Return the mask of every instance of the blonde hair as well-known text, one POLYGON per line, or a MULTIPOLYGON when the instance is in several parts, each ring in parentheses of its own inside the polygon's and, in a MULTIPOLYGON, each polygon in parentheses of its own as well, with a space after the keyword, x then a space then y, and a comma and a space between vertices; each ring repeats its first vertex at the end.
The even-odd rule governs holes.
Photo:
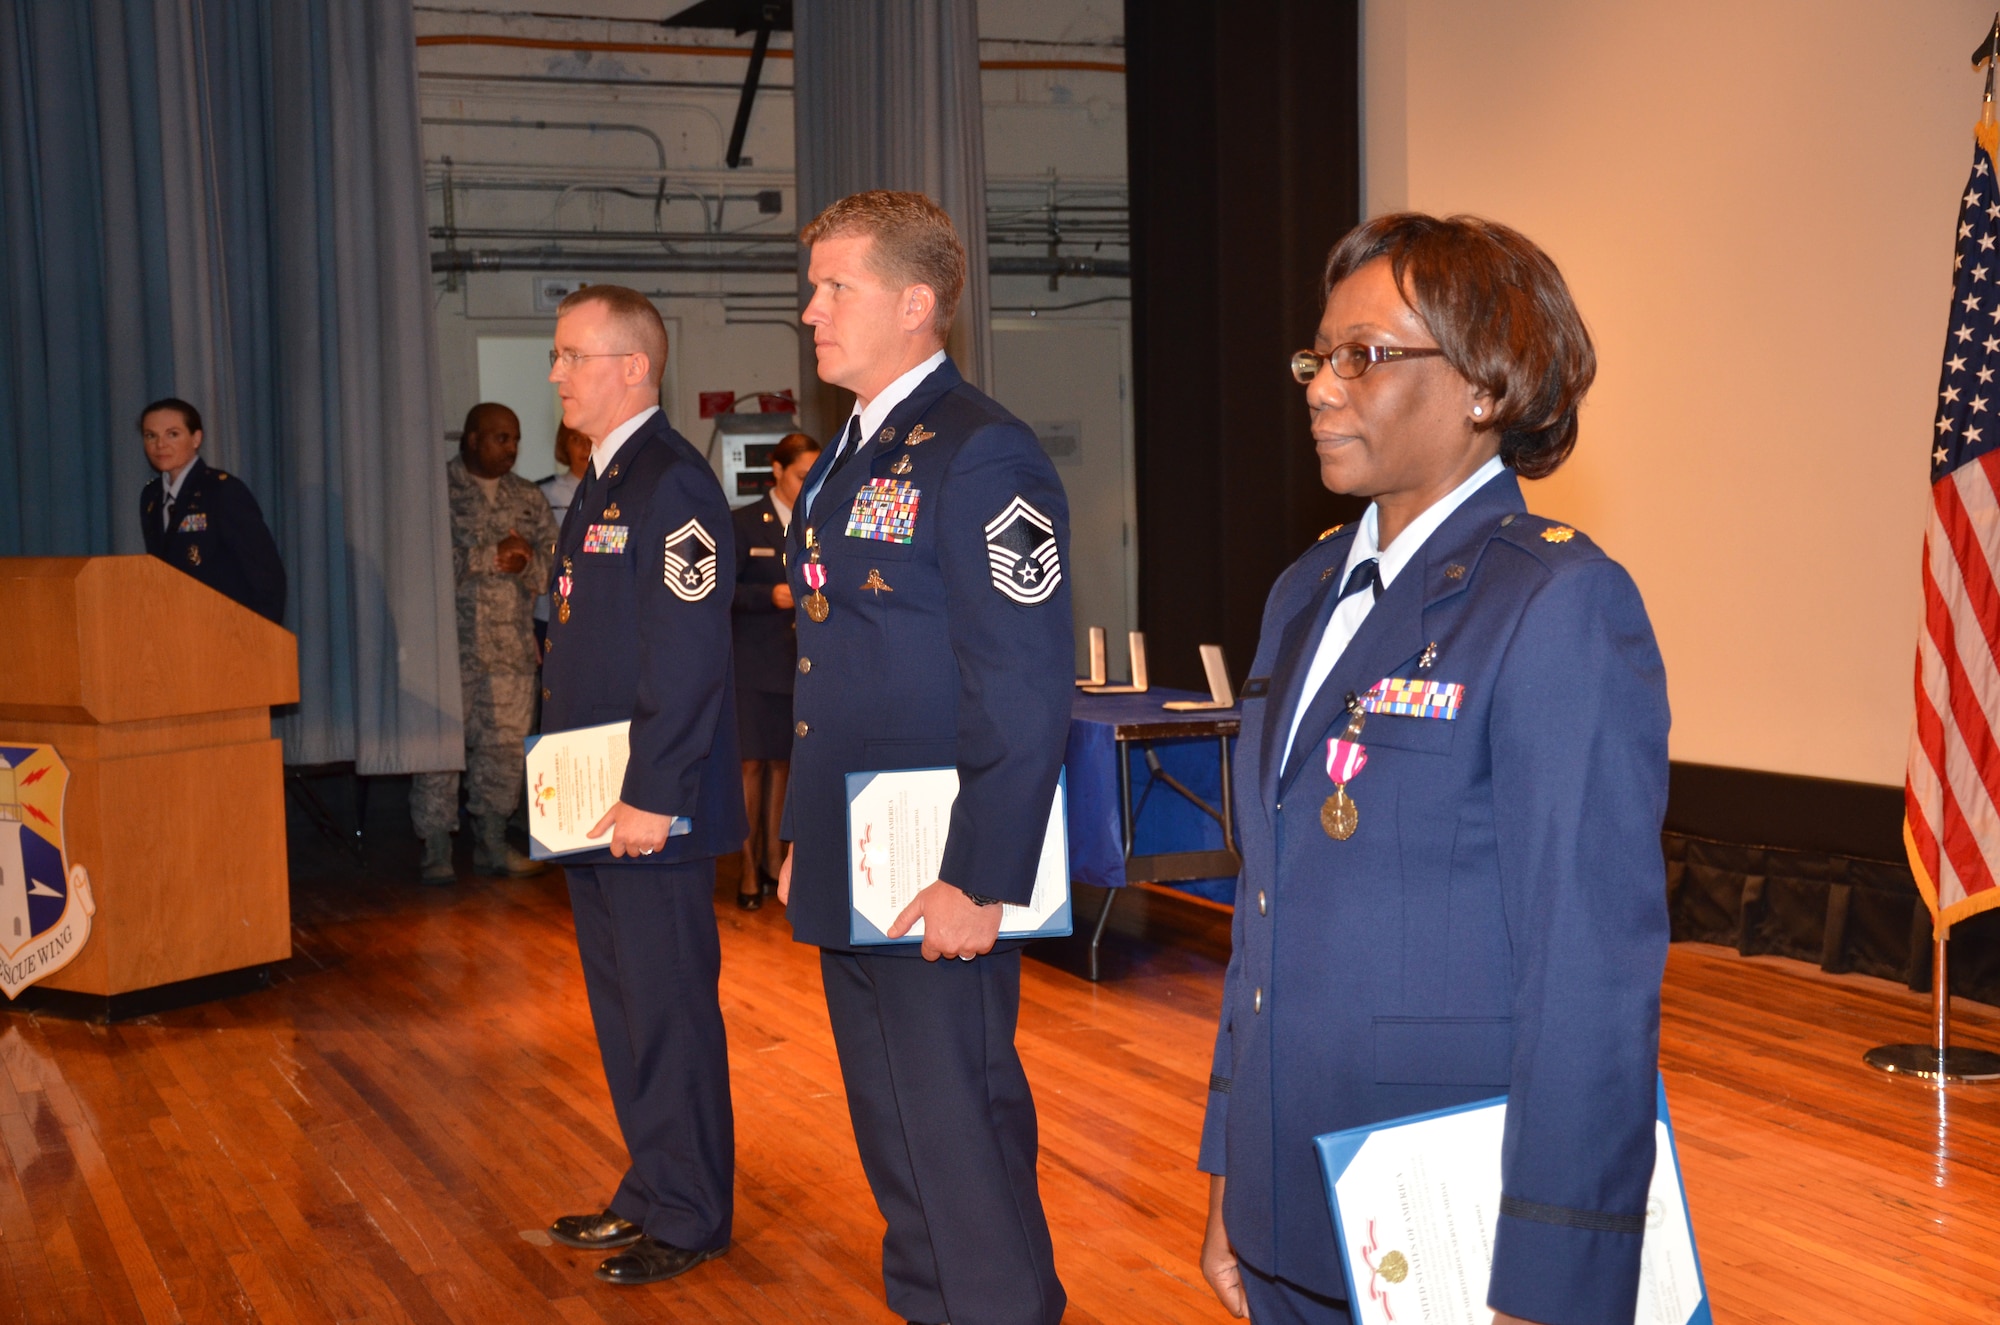
POLYGON ((662 378, 669 350, 668 335, 658 310, 645 295, 628 287, 605 284, 581 287, 563 299, 557 309, 557 320, 578 308, 594 303, 606 309, 615 325, 635 342, 634 351, 646 353, 649 360, 649 383, 657 388, 662 378))
POLYGON ((828 238, 862 234, 875 240, 869 255, 870 266, 885 280, 897 286, 926 285, 936 297, 930 327, 940 342, 946 339, 966 283, 967 258, 952 221, 939 205, 919 192, 873 190, 847 196, 831 204, 801 231, 801 242, 810 247, 828 238))

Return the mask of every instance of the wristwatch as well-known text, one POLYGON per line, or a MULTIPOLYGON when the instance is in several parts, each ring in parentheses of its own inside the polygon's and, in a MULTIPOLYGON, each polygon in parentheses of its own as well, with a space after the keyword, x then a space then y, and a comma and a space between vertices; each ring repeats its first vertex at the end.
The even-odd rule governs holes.
POLYGON ((965 896, 976 905, 983 907, 1002 905, 1002 899, 990 897, 974 893, 966 892, 965 896))

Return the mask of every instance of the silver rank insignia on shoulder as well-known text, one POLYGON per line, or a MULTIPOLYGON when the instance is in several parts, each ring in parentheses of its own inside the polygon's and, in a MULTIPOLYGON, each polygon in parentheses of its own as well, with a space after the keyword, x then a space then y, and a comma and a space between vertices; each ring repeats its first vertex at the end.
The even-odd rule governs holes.
POLYGON ((715 588, 717 581, 716 543, 697 519, 691 519, 682 526, 666 536, 663 549, 664 583, 677 597, 688 602, 701 601, 715 588))
POLYGON ((910 457, 906 453, 898 458, 891 467, 890 472, 895 475, 902 476, 909 474, 913 467, 910 457))
POLYGON ((1018 494, 985 528, 991 575, 995 588, 1011 601, 1024 606, 1033 606, 1048 601, 1063 578, 1052 522, 1018 494))
POLYGON ((935 436, 935 434, 927 431, 920 422, 913 427, 906 440, 906 444, 913 447, 919 445, 935 436))

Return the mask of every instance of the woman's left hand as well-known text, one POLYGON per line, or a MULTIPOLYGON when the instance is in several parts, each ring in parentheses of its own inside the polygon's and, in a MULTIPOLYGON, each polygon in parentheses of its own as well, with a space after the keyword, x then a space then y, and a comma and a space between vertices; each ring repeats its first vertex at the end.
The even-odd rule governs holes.
POLYGON ((1227 1234, 1222 1212, 1222 1201, 1226 1179, 1221 1175, 1211 1175, 1211 1187, 1209 1213, 1200 1255, 1200 1266, 1205 1279, 1223 1306, 1237 1319, 1248 1317, 1247 1300, 1241 1285, 1240 1268, 1227 1234))

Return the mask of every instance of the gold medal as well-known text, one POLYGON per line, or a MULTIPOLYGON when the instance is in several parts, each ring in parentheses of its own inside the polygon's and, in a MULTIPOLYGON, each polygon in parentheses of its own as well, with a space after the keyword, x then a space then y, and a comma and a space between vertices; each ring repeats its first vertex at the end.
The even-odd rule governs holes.
POLYGON ((804 605, 808 616, 816 623, 824 622, 828 618, 830 607, 827 598, 816 589, 804 599, 804 605))
POLYGON ((559 602, 557 613, 559 623, 565 624, 569 621, 571 613, 570 601, 566 598, 559 602))
POLYGON ((1320 818, 1323 829, 1330 838, 1337 841, 1345 841, 1352 837, 1358 826, 1358 809, 1343 785, 1336 785, 1334 793, 1323 802, 1320 818))

